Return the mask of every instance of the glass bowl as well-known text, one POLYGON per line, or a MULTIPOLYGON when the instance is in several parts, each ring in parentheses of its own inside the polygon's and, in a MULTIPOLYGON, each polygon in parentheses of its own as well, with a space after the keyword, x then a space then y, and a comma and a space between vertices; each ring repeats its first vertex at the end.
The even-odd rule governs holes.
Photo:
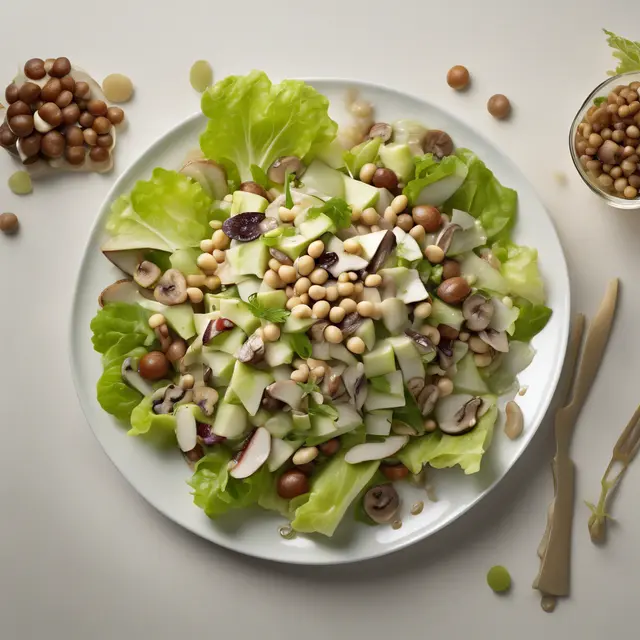
MULTIPOLYGON (((571 126, 569 138, 569 146, 572 159, 577 171, 587 186, 612 207, 629 210, 640 209, 640 188, 638 196, 632 199, 628 199, 606 190, 596 182, 596 178, 583 166, 575 147, 575 140, 578 127, 583 121, 587 112, 594 104, 594 100, 602 97, 606 99, 612 89, 621 84, 628 85, 632 82, 640 81, 640 72, 630 72, 611 77, 596 87, 586 99, 578 111, 571 126)), ((640 139, 637 139, 637 146, 640 145, 640 139)), ((640 122, 636 125, 640 127, 640 122)))

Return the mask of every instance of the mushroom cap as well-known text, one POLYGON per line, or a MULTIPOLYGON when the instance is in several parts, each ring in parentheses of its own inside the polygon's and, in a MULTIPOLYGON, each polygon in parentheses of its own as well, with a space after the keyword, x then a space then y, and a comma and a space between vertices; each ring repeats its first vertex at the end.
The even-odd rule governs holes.
POLYGON ((286 178, 286 174, 289 173, 299 176, 301 175, 305 168, 305 167, 301 160, 296 156, 284 156, 274 161, 268 170, 267 177, 273 182, 277 184, 284 184, 286 178))
POLYGON ((436 241, 436 245, 441 248, 446 255, 451 245, 453 238, 455 232, 463 228, 459 225, 454 223, 450 223, 445 226, 442 230, 438 236, 436 241))
POLYGON ((507 353, 509 350, 509 344, 507 335, 505 331, 499 332, 492 329, 487 329, 480 332, 478 335, 483 341, 497 351, 503 353, 507 353))
POLYGON ((257 334, 252 334, 239 349, 236 354, 236 357, 240 362, 250 364, 257 364, 264 359, 265 349, 265 344, 262 338, 257 334))
POLYGON ((476 293, 466 298, 462 306, 462 312, 465 319, 467 328, 472 331, 483 331, 488 327, 493 317, 495 309, 492 300, 486 298, 480 294, 476 293))
POLYGON ((400 506, 400 499, 398 494, 394 487, 390 484, 384 484, 375 486, 368 490, 363 499, 363 507, 368 516, 375 522, 380 524, 390 522, 394 518, 398 511, 400 506))
POLYGON ((157 265, 152 262, 144 260, 138 264, 134 272, 133 277, 134 281, 141 287, 146 288, 150 288, 154 286, 162 276, 162 271, 157 265))
POLYGON ((449 435, 462 435, 470 431, 476 426, 480 410, 484 403, 482 398, 473 396, 466 394, 454 394, 441 399, 436 408, 436 420, 441 431, 449 435))
POLYGON ((170 306, 184 303, 187 299, 187 284, 184 275, 176 269, 169 269, 163 274, 154 290, 154 296, 158 302, 170 306))

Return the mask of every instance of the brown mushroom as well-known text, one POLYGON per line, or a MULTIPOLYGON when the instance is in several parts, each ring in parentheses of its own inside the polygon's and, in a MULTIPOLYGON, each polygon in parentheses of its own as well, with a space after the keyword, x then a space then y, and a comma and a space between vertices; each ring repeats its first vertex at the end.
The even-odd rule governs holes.
POLYGON ((257 364, 264 359, 265 349, 265 345, 261 336, 257 334, 252 334, 239 349, 236 354, 237 361, 248 364, 257 364))
POLYGON ((436 415, 438 425, 441 431, 449 435, 462 435, 472 430, 476 425, 484 404, 482 398, 465 395, 451 395, 441 400, 438 404, 436 415))
POLYGON ((398 493, 392 485, 388 484, 374 486, 368 490, 363 499, 363 507, 368 516, 375 522, 379 524, 387 523, 394 519, 400 507, 400 499, 398 493))
POLYGON ((392 126, 388 124, 383 122, 379 122, 374 124, 369 131, 368 137, 371 139, 378 137, 381 138, 383 143, 389 142, 393 132, 392 126))
POLYGON ((424 417, 430 415, 435 407, 440 395, 437 385, 429 384, 424 387, 416 399, 422 415, 424 417))
POLYGON ((155 286, 162 274, 160 268, 155 264, 149 261, 143 261, 137 266, 133 276, 134 281, 140 286, 144 288, 151 288, 155 286))
POLYGON ((451 223, 446 226, 439 234, 436 241, 436 245, 442 249, 445 255, 446 255, 449 250, 455 232, 462 229, 458 224, 451 223))
POLYGON ((436 157, 441 158, 452 154, 454 147, 452 138, 444 131, 434 129, 426 132, 423 142, 423 146, 425 153, 433 153, 436 157))
POLYGON ((267 173, 268 179, 276 184, 284 184, 287 173, 295 175, 299 177, 303 172, 305 167, 300 159, 296 156, 284 156, 273 162, 267 173))
POLYGON ((478 335, 483 341, 494 349, 499 352, 505 353, 509 351, 509 344, 507 335, 505 331, 500 332, 492 329, 487 329, 480 332, 478 335))

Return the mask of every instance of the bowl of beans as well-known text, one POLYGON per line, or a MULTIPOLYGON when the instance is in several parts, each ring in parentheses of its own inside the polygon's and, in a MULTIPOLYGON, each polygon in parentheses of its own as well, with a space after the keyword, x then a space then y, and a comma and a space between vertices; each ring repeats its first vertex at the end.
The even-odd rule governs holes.
POLYGON ((640 72, 632 72, 615 76, 600 84, 588 97, 580 108, 571 127, 569 145, 574 164, 585 183, 611 206, 622 209, 640 209, 640 72))

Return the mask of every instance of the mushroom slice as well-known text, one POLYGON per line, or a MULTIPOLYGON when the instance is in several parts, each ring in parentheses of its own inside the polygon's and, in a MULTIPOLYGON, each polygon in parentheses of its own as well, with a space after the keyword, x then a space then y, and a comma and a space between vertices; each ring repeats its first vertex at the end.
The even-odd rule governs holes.
POLYGON ((466 298, 462 306, 462 310, 463 316, 466 322, 466 327, 472 331, 483 331, 489 326, 494 314, 494 306, 492 300, 486 298, 480 294, 476 293, 466 298))
POLYGON ((103 249, 102 251, 104 256, 117 267, 127 275, 133 276, 138 265, 142 262, 144 253, 143 249, 107 250, 103 249))
POLYGON ((361 411, 367 396, 368 388, 364 372, 364 365, 360 362, 356 363, 358 364, 347 367, 342 374, 343 383, 348 394, 354 404, 357 411, 361 411))
POLYGON ((478 333, 478 336, 486 343, 498 352, 505 353, 509 352, 509 344, 507 335, 505 331, 499 332, 492 329, 487 329, 478 333))
POLYGON ((294 264, 290 257, 281 251, 273 247, 269 247, 269 253, 271 257, 279 261, 282 265, 286 265, 291 266, 294 264))
POLYGON ((354 446, 345 455, 345 461, 350 464, 356 464, 367 461, 380 460, 391 457, 406 445, 409 438, 406 436, 389 436, 382 442, 370 442, 354 446))
POLYGON ((407 329, 404 333, 410 338, 412 339, 419 349, 420 353, 425 354, 431 353, 435 351, 436 347, 433 343, 428 337, 423 335, 416 331, 411 329, 407 329))
POLYGON ((198 405, 204 414, 209 417, 213 415, 215 406, 218 401, 219 395, 216 390, 205 386, 200 386, 193 389, 193 402, 198 405))
POLYGON ((159 302, 171 306, 184 303, 187 299, 187 284, 184 275, 176 269, 169 269, 164 274, 158 283, 154 290, 154 297, 159 302))
POLYGON ((194 449, 197 444, 197 424, 191 407, 186 406, 182 406, 176 410, 176 422, 175 431, 178 444, 181 450, 185 453, 194 449))
POLYGON ((233 478, 240 479, 246 478, 254 474, 266 461, 269 455, 271 448, 271 436, 268 430, 263 427, 258 427, 247 440, 245 445, 238 455, 229 473, 233 478))
POLYGON ((418 405, 422 415, 424 418, 432 413, 439 398, 440 394, 438 387, 433 384, 425 385, 425 386, 416 399, 418 405))
POLYGON ((133 357, 128 357, 123 362, 121 368, 121 373, 122 377, 127 384, 135 389, 145 396, 150 394, 153 390, 152 386, 138 373, 137 366, 137 362, 133 357))
POLYGON ((483 404, 482 398, 471 396, 466 394, 450 395, 440 400, 436 409, 436 420, 441 431, 449 435, 462 435, 470 431, 476 426, 478 418, 478 414, 483 404))
POLYGON ((370 274, 375 274, 384 264, 394 249, 397 243, 396 235, 391 230, 387 230, 382 240, 378 246, 375 252, 366 268, 366 272, 370 274))
POLYGON ((118 302, 130 304, 136 304, 141 298, 138 288, 130 279, 122 279, 115 282, 104 289, 99 296, 98 301, 100 306, 103 307, 107 304, 118 302))
POLYGON ((202 341, 203 345, 207 345, 218 335, 223 332, 233 329, 235 325, 232 321, 226 318, 217 318, 209 321, 202 335, 202 341))
POLYGON ((417 399, 424 388, 426 383, 424 378, 416 377, 409 380, 407 384, 407 388, 414 398, 417 399))
POLYGON ((460 225, 452 223, 445 226, 438 236, 436 241, 436 245, 442 249, 445 255, 446 255, 450 248, 453 238, 455 232, 462 229, 460 225))
POLYGON ((312 341, 320 343, 324 341, 324 331, 328 325, 329 326, 330 322, 325 320, 319 320, 313 324, 310 329, 311 337, 312 341))
POLYGON ((437 347, 439 361, 440 367, 445 371, 455 364, 454 359, 453 341, 451 340, 442 338, 437 347))
POLYGON ((445 131, 435 130, 429 130, 425 135, 422 144, 425 153, 432 153, 439 158, 449 155, 453 152, 454 146, 452 138, 445 131))
POLYGON ((263 339, 257 334, 252 334, 239 349, 236 353, 236 357, 240 362, 248 364, 257 364, 264 359, 265 349, 265 345, 263 339))
POLYGON ((386 123, 382 122, 378 122, 373 125, 369 131, 368 137, 371 139, 378 137, 381 138, 383 143, 387 142, 391 139, 393 132, 392 126, 386 123))
POLYGON ((162 275, 161 269, 154 263, 145 260, 138 264, 133 275, 133 280, 141 287, 146 289, 154 287, 162 275))
POLYGON ((419 435, 417 430, 413 427, 403 422, 398 421, 394 421, 391 425, 391 429, 394 433, 398 435, 409 436, 415 436, 419 435))
POLYGON ((394 487, 390 484, 381 484, 373 487, 367 491, 363 499, 363 507, 368 516, 376 523, 381 524, 391 522, 395 517, 400 507, 400 499, 398 494, 394 487))
POLYGON ((337 325, 340 329, 345 339, 355 333, 358 329, 364 322, 364 318, 356 312, 353 312, 346 315, 342 321, 337 325))
POLYGON ((155 414, 168 414, 173 413, 174 405, 185 398, 187 393, 185 389, 176 385, 171 384, 166 387, 155 392, 152 398, 152 409, 155 414))
POLYGON ((297 177, 301 176, 304 171, 305 167, 301 160, 296 156, 284 156, 274 161, 268 170, 267 175, 268 179, 277 184, 284 184, 287 173, 296 175, 297 177))
POLYGON ((294 381, 290 380, 280 380, 269 385, 266 389, 267 394, 272 398, 280 401, 288 405, 291 409, 296 411, 300 409, 304 393, 303 389, 294 381))

